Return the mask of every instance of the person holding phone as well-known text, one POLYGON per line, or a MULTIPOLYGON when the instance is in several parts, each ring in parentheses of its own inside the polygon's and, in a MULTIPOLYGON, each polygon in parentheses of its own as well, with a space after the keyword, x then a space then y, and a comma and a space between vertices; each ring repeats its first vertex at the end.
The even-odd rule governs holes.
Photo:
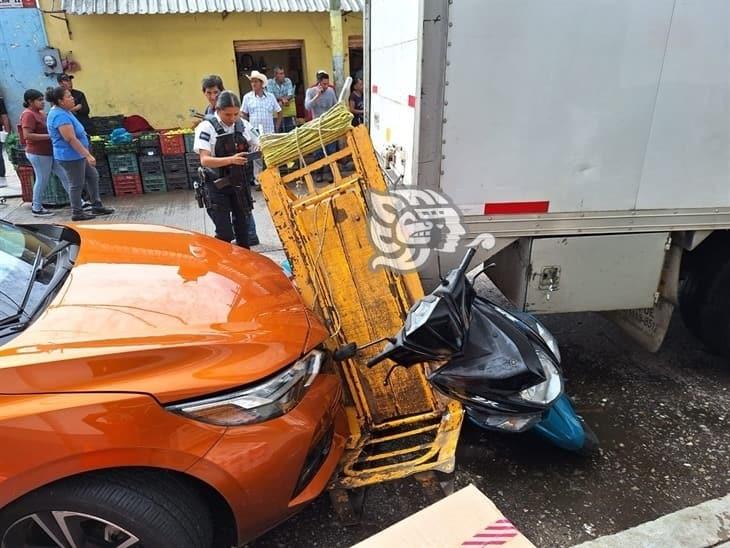
POLYGON ((336 104, 337 98, 334 89, 330 86, 329 75, 325 70, 321 70, 316 73, 316 85, 307 90, 305 100, 305 108, 311 112, 314 120, 319 117, 336 104))
MULTIPOLYGON (((311 112, 313 120, 318 118, 337 103, 337 98, 334 90, 330 85, 329 74, 323 70, 319 70, 316 74, 316 78, 317 84, 307 90, 305 98, 305 108, 311 112)), ((319 182, 323 181, 325 176, 331 175, 326 168, 320 168, 315 174, 315 180, 319 182)), ((337 141, 325 145, 325 150, 327 155, 331 155, 337 151, 337 141)), ((324 157, 325 152, 320 148, 314 152, 313 159, 316 161, 324 157)))
POLYGON ((240 117, 241 103, 237 95, 230 91, 222 91, 217 98, 215 115, 208 116, 197 127, 195 131, 194 151, 200 155, 200 162, 205 174, 203 185, 203 205, 214 224, 216 238, 230 243, 234 241, 240 247, 248 248, 255 243, 249 241, 248 223, 253 207, 250 185, 253 176, 252 167, 253 161, 249 161, 249 154, 258 149, 258 138, 250 123, 240 117))

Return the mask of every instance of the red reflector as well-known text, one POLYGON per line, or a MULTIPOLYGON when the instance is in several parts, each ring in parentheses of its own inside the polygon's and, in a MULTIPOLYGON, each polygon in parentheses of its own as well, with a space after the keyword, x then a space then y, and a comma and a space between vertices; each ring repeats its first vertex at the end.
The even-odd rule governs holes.
POLYGON ((377 94, 378 92, 378 86, 374 84, 372 86, 372 92, 377 94))
POLYGON ((484 208, 484 214, 515 214, 538 213, 544 213, 548 212, 549 205, 549 201, 535 201, 533 202, 511 202, 485 203, 484 208))
POLYGON ((416 97, 412 95, 409 95, 408 98, 408 106, 410 107, 414 107, 415 109, 416 103, 416 97))

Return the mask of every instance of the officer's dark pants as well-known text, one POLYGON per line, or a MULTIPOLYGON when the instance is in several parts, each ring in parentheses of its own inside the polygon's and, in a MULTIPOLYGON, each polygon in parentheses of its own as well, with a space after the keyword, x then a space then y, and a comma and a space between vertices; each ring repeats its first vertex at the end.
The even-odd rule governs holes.
POLYGON ((207 212, 215 226, 215 237, 228 243, 235 239, 237 244, 242 247, 249 248, 249 222, 250 212, 243 209, 241 200, 237 194, 243 191, 230 186, 218 190, 213 183, 206 183, 206 189, 210 203, 207 212))

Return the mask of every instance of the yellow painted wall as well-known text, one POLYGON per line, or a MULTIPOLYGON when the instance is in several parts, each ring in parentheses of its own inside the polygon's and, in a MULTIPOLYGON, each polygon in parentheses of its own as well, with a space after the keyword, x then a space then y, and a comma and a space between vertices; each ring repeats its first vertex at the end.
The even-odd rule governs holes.
MULTIPOLYGON (((82 69, 75 74, 74 85, 85 92, 94 115, 140 114, 158 128, 190 125, 189 108, 202 109, 206 103, 199 87, 203 76, 212 73, 221 75, 227 87, 237 90, 233 42, 237 40, 294 39, 304 41, 304 62, 308 86, 314 79, 314 72, 321 68, 332 69, 329 35, 329 17, 327 13, 260 14, 236 13, 223 18, 221 14, 171 15, 110 15, 68 16, 72 37, 68 36, 65 23, 44 15, 50 44, 59 49, 62 55, 70 51, 82 69)), ((343 30, 346 53, 348 35, 362 35, 362 14, 353 13, 344 17, 343 30)), ((52 9, 52 0, 42 0, 41 4, 46 11, 52 9)), ((346 74, 350 71, 346 60, 346 74)))

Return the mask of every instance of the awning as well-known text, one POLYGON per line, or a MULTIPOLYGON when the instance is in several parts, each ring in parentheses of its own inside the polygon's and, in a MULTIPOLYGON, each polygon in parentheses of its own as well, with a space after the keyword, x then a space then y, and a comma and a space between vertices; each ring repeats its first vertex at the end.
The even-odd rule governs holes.
MULTIPOLYGON (((288 12, 329 12, 329 0, 61 0, 61 6, 68 14, 79 15, 108 14, 130 14, 134 15, 157 14, 214 13, 231 12, 271 13, 288 12)), ((364 0, 341 0, 341 11, 361 12, 364 8, 364 0)))

